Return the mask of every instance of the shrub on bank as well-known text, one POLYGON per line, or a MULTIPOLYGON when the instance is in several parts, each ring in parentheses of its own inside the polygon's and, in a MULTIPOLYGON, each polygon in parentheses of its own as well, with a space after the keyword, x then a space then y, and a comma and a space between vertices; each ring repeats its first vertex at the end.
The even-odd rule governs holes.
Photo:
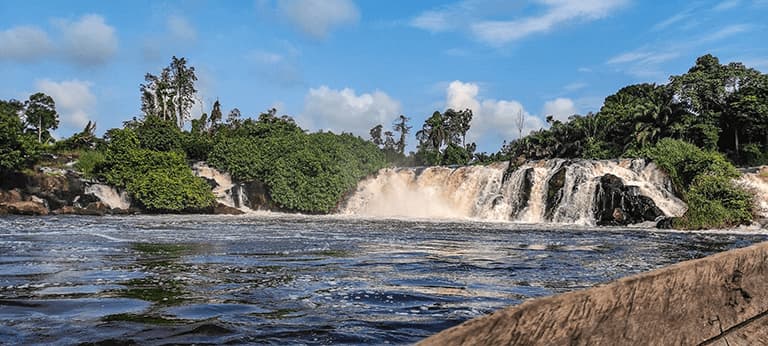
POLYGON ((739 173, 735 168, 722 154, 712 151, 705 151, 692 144, 683 141, 670 139, 662 139, 657 144, 642 151, 641 155, 651 160, 662 169, 667 172, 672 180, 676 190, 680 193, 688 205, 688 211, 680 218, 673 220, 674 228, 687 229, 721 228, 730 227, 751 223, 753 203, 751 195, 733 183, 733 179, 738 177, 739 173))
POLYGON ((228 172, 235 178, 242 181, 255 180, 261 181, 267 186, 271 199, 279 206, 288 210, 312 213, 327 213, 334 209, 347 191, 355 187, 359 180, 383 168, 386 163, 384 156, 377 146, 350 134, 317 133, 307 134, 285 120, 268 116, 260 118, 259 122, 247 123, 236 131, 229 132, 232 136, 219 139, 208 156, 208 163, 217 168, 228 172))
POLYGON ((201 178, 195 176, 187 164, 184 154, 179 151, 156 151, 142 148, 139 138, 132 129, 113 129, 106 134, 109 139, 104 162, 95 169, 106 182, 117 187, 125 188, 135 201, 150 211, 163 212, 177 212, 201 209, 212 205, 215 199, 208 184, 201 178))

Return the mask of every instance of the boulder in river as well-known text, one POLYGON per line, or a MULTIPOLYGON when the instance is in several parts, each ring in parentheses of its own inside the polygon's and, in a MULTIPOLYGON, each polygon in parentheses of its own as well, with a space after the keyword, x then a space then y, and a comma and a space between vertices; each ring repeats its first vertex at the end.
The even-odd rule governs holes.
POLYGON ((620 226, 648 221, 656 221, 657 218, 664 216, 664 214, 655 204, 653 200, 649 197, 641 195, 637 187, 625 185, 621 178, 611 174, 605 174, 600 178, 598 187, 595 194, 594 215, 597 224, 603 226, 620 226))

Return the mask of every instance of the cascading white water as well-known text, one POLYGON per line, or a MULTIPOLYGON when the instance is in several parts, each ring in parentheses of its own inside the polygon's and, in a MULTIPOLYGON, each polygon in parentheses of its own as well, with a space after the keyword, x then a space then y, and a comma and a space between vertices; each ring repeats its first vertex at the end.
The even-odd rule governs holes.
POLYGON ((468 218, 530 222, 544 222, 594 224, 594 198, 601 177, 609 173, 621 178, 626 185, 637 186, 640 194, 651 198, 666 216, 681 216, 686 210, 685 204, 674 196, 668 177, 654 165, 641 160, 600 161, 580 160, 570 161, 557 159, 526 163, 504 177, 509 163, 497 163, 486 166, 407 168, 390 168, 381 170, 376 176, 362 181, 355 192, 347 200, 342 212, 346 214, 393 217, 440 218, 468 218), (549 191, 549 185, 560 180, 557 191, 549 191), (548 199, 555 199, 555 203, 548 204, 548 199))
POLYGON ((92 194, 94 195, 110 208, 115 209, 122 209, 126 210, 130 208, 131 204, 130 196, 124 191, 119 191, 113 187, 101 184, 92 184, 87 186, 86 185, 84 192, 87 194, 92 194))
POLYGON ((755 206, 758 217, 768 219, 768 166, 765 166, 753 172, 748 172, 743 174, 736 182, 748 191, 752 192, 755 197, 755 206))
POLYGON ((247 206, 247 199, 243 191, 243 187, 240 183, 235 183, 232 178, 228 173, 220 171, 214 168, 209 166, 203 162, 197 162, 192 167, 193 172, 196 176, 211 180, 216 184, 211 190, 218 202, 231 207, 238 208, 245 211, 251 211, 247 206))

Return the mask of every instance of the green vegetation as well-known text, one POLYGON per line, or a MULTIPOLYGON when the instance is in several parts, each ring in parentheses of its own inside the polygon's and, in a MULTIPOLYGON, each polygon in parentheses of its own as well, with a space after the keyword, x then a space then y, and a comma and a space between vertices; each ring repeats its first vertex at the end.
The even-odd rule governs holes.
POLYGON ((312 213, 333 211, 345 193, 354 187, 361 178, 374 173, 385 165, 384 155, 372 144, 350 134, 317 133, 307 134, 288 117, 276 117, 274 110, 260 115, 258 122, 248 119, 241 122, 230 123, 219 130, 216 141, 208 157, 208 162, 215 167, 228 171, 237 179, 262 181, 267 185, 273 202, 283 209, 312 213))
POLYGON ((640 150, 654 145, 663 138, 672 138, 689 142, 702 149, 719 151, 736 164, 757 165, 768 164, 768 76, 738 63, 720 64, 718 59, 709 54, 697 59, 696 63, 686 74, 670 77, 670 83, 665 85, 641 84, 624 87, 615 94, 607 97, 600 111, 596 114, 574 115, 565 123, 548 116, 549 128, 536 131, 525 137, 505 145, 497 156, 503 159, 521 157, 525 159, 570 158, 601 158, 632 157, 640 150))
POLYGON ((195 177, 187 163, 184 153, 180 151, 157 151, 143 147, 141 139, 134 130, 127 129, 112 129, 107 132, 107 144, 104 161, 97 169, 101 177, 109 184, 126 189, 136 201, 149 211, 158 212, 179 212, 191 210, 202 209, 212 205, 215 200, 208 184, 201 178, 195 177))
POLYGON ((96 168, 103 164, 106 159, 104 153, 94 150, 88 150, 80 152, 79 157, 75 165, 75 168, 82 173, 85 177, 90 178, 97 178, 96 168))
POLYGON ((752 219, 752 198, 750 194, 737 187, 732 180, 740 175, 733 165, 725 159, 723 155, 714 151, 703 150, 692 144, 678 140, 668 139, 662 139, 655 145, 644 150, 640 155, 652 160, 661 168, 668 172, 677 190, 687 202, 689 209, 681 218, 674 220, 673 227, 683 229, 697 229, 727 227, 750 223, 752 219))

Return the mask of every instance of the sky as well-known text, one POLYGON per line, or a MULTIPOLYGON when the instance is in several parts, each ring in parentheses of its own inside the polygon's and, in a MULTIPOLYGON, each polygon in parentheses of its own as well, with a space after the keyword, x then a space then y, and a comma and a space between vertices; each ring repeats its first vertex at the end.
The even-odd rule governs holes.
POLYGON ((96 121, 99 134, 141 114, 139 88, 146 73, 157 74, 175 56, 186 57, 198 74, 198 101, 192 114, 206 113, 217 98, 225 112, 236 107, 246 116, 254 117, 272 107, 295 118, 301 127, 310 130, 347 131, 367 138, 369 129, 379 123, 390 126, 400 113, 412 118, 413 134, 435 110, 472 108, 474 117, 468 139, 477 142, 480 151, 497 152, 503 141, 518 138, 517 114, 525 114, 525 133, 547 126, 544 119, 548 114, 563 121, 571 115, 598 111, 605 97, 630 84, 646 82, 666 83, 670 75, 685 73, 699 55, 714 54, 723 62, 738 61, 768 73, 768 23, 768 0, 654 1, 626 0, 506 0, 412 1, 346 0, 150 1, 80 1, 0 0, 0 99, 25 99, 38 90, 54 97, 62 122, 55 135, 64 137, 82 129, 87 121, 96 121))

